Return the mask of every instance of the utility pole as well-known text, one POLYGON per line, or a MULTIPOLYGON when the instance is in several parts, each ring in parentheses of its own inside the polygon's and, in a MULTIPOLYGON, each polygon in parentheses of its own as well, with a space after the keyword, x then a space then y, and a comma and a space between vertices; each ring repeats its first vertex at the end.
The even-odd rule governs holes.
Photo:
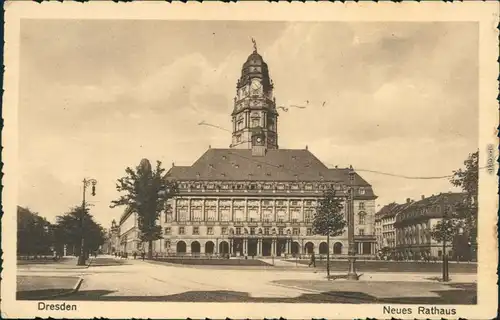
POLYGON ((446 240, 448 229, 448 199, 445 195, 444 200, 444 208, 443 212, 442 229, 442 250, 443 254, 442 258, 443 258, 442 274, 442 278, 443 282, 449 282, 448 259, 446 251, 446 244, 447 238, 446 240))
POLYGON ((97 184, 97 180, 93 179, 88 179, 84 178, 83 183, 83 189, 82 210, 80 219, 81 237, 80 250, 80 254, 78 260, 77 265, 82 266, 86 264, 86 254, 84 249, 85 245, 84 226, 84 222, 86 206, 86 188, 92 184, 92 196, 95 196, 95 185, 97 184))
POLYGON ((352 280, 358 280, 358 276, 356 273, 355 264, 356 256, 356 250, 354 238, 354 186, 353 188, 355 173, 351 165, 349 172, 349 182, 350 186, 348 190, 349 190, 348 207, 348 254, 349 270, 347 275, 347 279, 352 280))

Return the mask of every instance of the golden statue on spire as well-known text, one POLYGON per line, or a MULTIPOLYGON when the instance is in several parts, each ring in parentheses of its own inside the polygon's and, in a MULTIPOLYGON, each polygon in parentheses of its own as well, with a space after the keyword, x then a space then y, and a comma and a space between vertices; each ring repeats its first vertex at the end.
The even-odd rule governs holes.
POLYGON ((253 48, 254 46, 254 52, 257 52, 257 46, 256 42, 254 38, 252 38, 253 48))

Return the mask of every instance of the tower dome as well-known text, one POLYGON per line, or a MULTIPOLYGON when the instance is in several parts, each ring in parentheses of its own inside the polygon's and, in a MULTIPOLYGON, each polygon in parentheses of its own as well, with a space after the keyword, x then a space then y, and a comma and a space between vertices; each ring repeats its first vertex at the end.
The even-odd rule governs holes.
POLYGON ((263 86, 264 91, 266 92, 272 89, 273 87, 271 79, 270 79, 268 66, 261 55, 257 51, 255 47, 254 50, 248 57, 242 68, 241 76, 237 84, 237 88, 241 88, 251 82, 252 79, 256 78, 260 79, 263 86))

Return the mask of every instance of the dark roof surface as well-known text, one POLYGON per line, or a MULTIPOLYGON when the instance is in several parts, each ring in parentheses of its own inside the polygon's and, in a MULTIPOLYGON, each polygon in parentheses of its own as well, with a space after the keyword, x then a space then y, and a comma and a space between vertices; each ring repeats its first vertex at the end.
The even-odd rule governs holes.
MULTIPOLYGON (((294 149, 269 149, 264 156, 252 156, 252 150, 246 149, 209 149, 191 166, 173 166, 168 173, 168 177, 177 180, 228 180, 243 181, 247 180, 270 181, 325 181, 349 183, 349 168, 335 169, 329 169, 308 150, 294 149)), ((355 174, 354 185, 361 186, 369 186, 369 184, 357 174, 355 174)))
POLYGON ((390 216, 396 216, 396 221, 400 222, 409 218, 407 214, 413 213, 415 218, 424 217, 438 217, 443 216, 441 212, 424 211, 420 212, 419 209, 429 208, 436 205, 442 205, 446 202, 450 205, 454 205, 464 200, 465 194, 463 193, 453 193, 442 193, 425 198, 417 201, 412 201, 402 204, 392 203, 385 206, 376 213, 376 219, 379 219, 390 216))

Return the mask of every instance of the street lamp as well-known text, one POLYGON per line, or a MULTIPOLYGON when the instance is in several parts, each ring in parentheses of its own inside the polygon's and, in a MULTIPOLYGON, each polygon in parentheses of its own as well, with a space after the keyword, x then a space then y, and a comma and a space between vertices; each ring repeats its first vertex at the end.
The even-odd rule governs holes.
POLYGON ((87 187, 92 186, 91 195, 95 197, 95 187, 97 183, 97 180, 84 178, 83 183, 83 192, 82 209, 80 221, 81 225, 81 237, 80 254, 78 260, 77 265, 81 266, 86 264, 86 256, 84 250, 85 243, 84 234, 84 221, 86 206, 86 199, 85 201, 87 187))
POLYGON ((349 270, 347 275, 347 279, 352 280, 358 280, 358 276, 356 273, 355 267, 356 253, 356 249, 354 239, 354 188, 353 188, 355 173, 351 165, 349 172, 349 181, 350 185, 349 189, 348 210, 348 254, 349 270))

